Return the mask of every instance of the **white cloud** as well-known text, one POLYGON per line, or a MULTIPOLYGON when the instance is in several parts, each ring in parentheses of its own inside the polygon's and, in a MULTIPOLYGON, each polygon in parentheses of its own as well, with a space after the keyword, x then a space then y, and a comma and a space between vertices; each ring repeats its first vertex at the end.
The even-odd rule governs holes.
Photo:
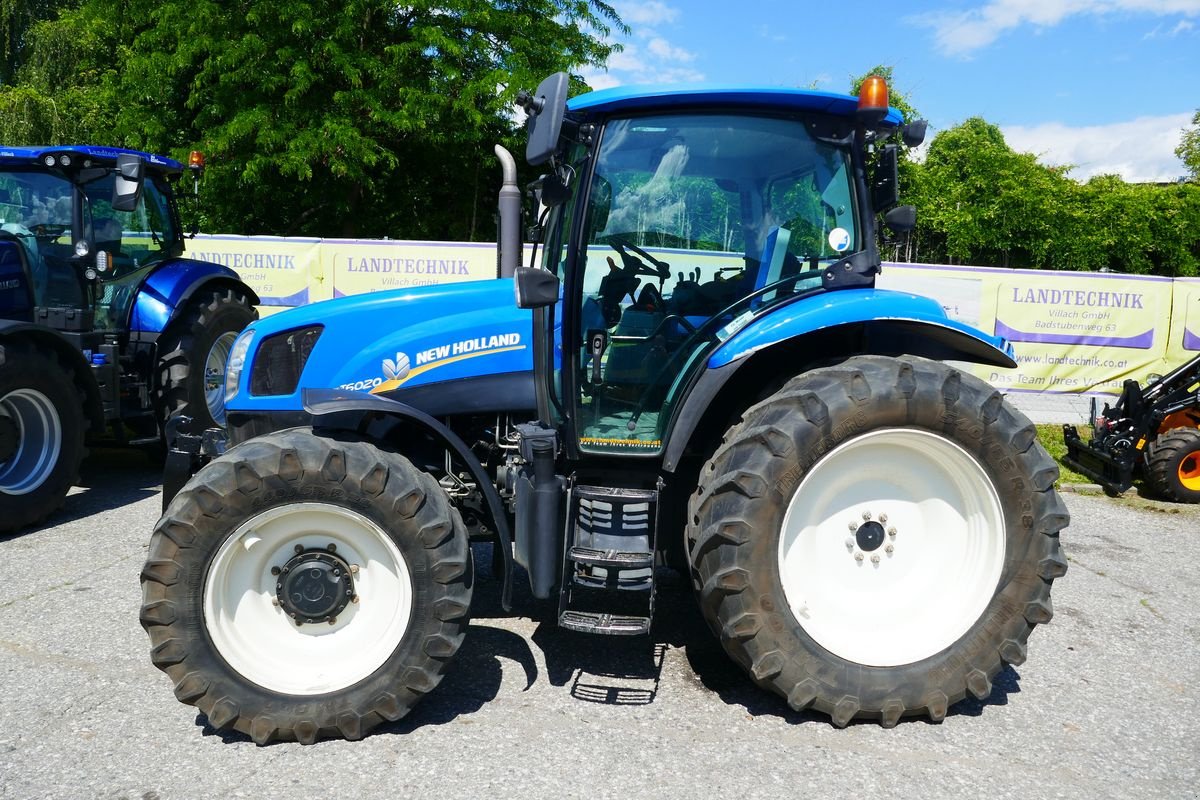
POLYGON ((695 54, 681 48, 673 46, 667 41, 660 37, 656 37, 651 40, 647 46, 648 51, 654 56, 665 61, 689 62, 695 60, 695 54))
POLYGON ((649 0, 649 2, 614 2, 613 6, 622 20, 633 28, 639 25, 656 25, 666 22, 674 22, 679 16, 679 10, 657 0, 649 0))
POLYGON ((698 82, 705 80, 705 74, 689 65, 697 58, 696 54, 671 42, 659 29, 649 26, 668 25, 675 21, 680 13, 678 9, 658 0, 638 3, 624 2, 613 4, 622 18, 631 28, 631 37, 621 42, 623 51, 611 55, 604 69, 585 69, 581 75, 594 90, 628 84, 698 82))
MULTIPOLYGON (((982 6, 964 11, 936 11, 911 17, 909 22, 933 29, 937 46, 945 55, 964 56, 990 44, 1007 31, 1023 25, 1030 25, 1042 29, 1056 26, 1068 17, 1082 14, 1105 15, 1120 12, 1161 16, 1200 17, 1200 0, 991 0, 982 6)), ((1191 27, 1186 28, 1175 27, 1181 33, 1191 27)))
POLYGON ((1058 123, 1048 123, 1032 126, 1001 126, 1008 145, 1017 151, 1034 153, 1042 163, 1050 165, 1075 165, 1069 176, 1082 182, 1098 174, 1118 174, 1128 182, 1155 182, 1174 181, 1186 171, 1174 152, 1179 143, 1182 129, 1190 124, 1192 116, 1189 112, 1155 117, 1140 117, 1130 121, 1107 125, 1071 127, 1058 123))

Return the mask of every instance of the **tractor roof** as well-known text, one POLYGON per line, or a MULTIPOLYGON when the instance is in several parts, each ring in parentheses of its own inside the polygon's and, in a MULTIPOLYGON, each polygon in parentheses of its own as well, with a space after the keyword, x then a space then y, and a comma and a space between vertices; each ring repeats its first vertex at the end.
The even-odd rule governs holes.
MULTIPOLYGON (((716 105, 781 109, 826 113, 853 118, 859 101, 853 96, 834 93, 777 87, 764 87, 670 84, 671 85, 624 86, 595 91, 568 100, 568 110, 580 112, 609 112, 658 109, 669 110, 677 107, 716 105)), ((902 113, 890 107, 883 123, 890 126, 903 124, 902 113)))
POLYGON ((115 164, 119 154, 132 154, 140 156, 147 164, 147 169, 162 174, 172 174, 181 172, 185 165, 171 158, 130 149, 85 145, 57 145, 55 146, 24 146, 18 147, 0 146, 0 166, 22 165, 39 166, 44 164, 43 160, 47 155, 59 156, 66 154, 84 161, 90 160, 96 165, 110 166, 115 164))

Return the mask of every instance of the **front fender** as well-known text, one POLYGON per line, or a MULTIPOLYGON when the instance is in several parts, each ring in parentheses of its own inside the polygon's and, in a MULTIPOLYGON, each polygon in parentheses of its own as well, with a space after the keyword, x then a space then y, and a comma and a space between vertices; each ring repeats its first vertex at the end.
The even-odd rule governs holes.
POLYGON ((1010 345, 1001 337, 989 335, 976 328, 949 318, 937 302, 927 297, 898 291, 864 288, 821 293, 781 306, 755 319, 732 336, 713 352, 708 361, 708 368, 719 368, 776 344, 817 331, 848 325, 867 325, 873 338, 882 341, 897 337, 888 347, 898 352, 944 360, 958 360, 1010 368, 1016 366, 1010 345))
POLYGON ((512 537, 502 503, 493 481, 479 460, 461 438, 441 422, 420 410, 391 399, 366 393, 334 389, 305 389, 302 393, 303 408, 312 416, 313 430, 320 429, 357 432, 363 419, 371 415, 412 422, 423 427, 452 451, 467 468, 487 503, 499 541, 503 562, 502 605, 506 611, 511 609, 512 575, 512 537))
POLYGON ((179 308, 201 287, 213 281, 232 282, 248 296, 252 304, 259 304, 259 298, 240 278, 232 269, 219 264, 185 258, 178 258, 163 262, 144 279, 139 287, 131 309, 129 329, 134 332, 149 333, 161 333, 171 321, 179 308))

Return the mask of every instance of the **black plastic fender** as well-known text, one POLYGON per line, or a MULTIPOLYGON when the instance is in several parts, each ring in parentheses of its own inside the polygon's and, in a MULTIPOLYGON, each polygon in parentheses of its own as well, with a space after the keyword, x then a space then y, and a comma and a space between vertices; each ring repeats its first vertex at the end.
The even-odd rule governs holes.
POLYGON ((501 500, 493 482, 481 463, 462 439, 437 419, 413 407, 397 401, 367 393, 333 389, 303 389, 302 394, 302 406, 312 417, 313 429, 357 432, 364 417, 371 415, 401 419, 419 424, 436 437, 462 461, 480 489, 491 513, 493 525, 499 539, 503 560, 502 592, 501 597, 502 607, 507 611, 511 610, 512 578, 512 536, 501 500))

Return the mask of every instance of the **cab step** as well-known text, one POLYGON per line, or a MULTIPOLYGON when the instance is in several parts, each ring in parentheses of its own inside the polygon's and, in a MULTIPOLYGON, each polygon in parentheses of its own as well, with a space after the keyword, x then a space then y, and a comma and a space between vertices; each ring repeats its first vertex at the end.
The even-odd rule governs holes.
POLYGON ((632 489, 571 484, 568 498, 568 515, 559 608, 559 625, 571 630, 608 635, 641 635, 649 632, 654 609, 656 533, 661 481, 656 489, 632 489))
POLYGON ((562 627, 579 632, 612 635, 642 635, 649 633, 651 621, 650 617, 619 615, 597 612, 587 612, 568 610, 560 614, 559 623, 562 627))

